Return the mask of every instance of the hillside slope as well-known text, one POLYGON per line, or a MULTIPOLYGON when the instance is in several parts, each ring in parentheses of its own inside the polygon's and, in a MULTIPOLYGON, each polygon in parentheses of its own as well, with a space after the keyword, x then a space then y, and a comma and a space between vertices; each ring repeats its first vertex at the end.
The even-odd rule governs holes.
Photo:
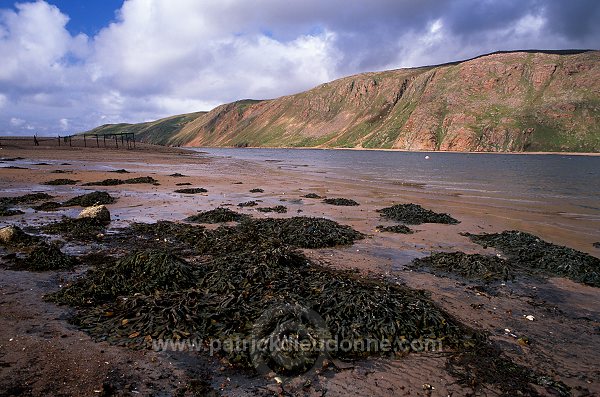
MULTIPOLYGON (((587 51, 568 55, 544 52, 514 52, 493 54, 462 62, 437 66, 361 74, 340 79, 298 94, 265 101, 241 101, 222 105, 206 113, 177 116, 177 128, 163 128, 165 122, 145 123, 138 135, 145 141, 162 144, 196 146, 318 147, 390 148, 410 150, 491 151, 600 151, 600 51, 587 51)), ((136 128, 140 125, 98 127, 102 129, 136 128)))

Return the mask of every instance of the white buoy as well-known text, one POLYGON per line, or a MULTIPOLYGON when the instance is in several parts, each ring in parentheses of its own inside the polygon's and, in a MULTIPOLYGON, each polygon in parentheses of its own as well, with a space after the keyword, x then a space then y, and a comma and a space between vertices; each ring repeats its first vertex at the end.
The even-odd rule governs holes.
POLYGON ((427 154, 425 157, 426 160, 430 159, 430 158, 427 154))

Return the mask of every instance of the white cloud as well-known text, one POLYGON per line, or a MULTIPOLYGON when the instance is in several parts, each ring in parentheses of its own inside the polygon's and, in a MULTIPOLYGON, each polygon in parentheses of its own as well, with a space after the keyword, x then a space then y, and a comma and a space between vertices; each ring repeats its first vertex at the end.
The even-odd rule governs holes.
POLYGON ((27 122, 24 120, 19 118, 13 117, 10 118, 10 123, 12 126, 19 127, 25 124, 27 122))

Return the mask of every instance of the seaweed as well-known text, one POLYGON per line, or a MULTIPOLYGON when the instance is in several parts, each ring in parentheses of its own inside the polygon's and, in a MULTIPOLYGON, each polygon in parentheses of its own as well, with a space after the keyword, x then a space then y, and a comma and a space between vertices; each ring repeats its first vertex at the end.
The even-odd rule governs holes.
POLYGON ((484 233, 480 235, 465 233, 472 241, 485 247, 493 247, 502 251, 519 271, 530 274, 539 274, 551 277, 555 276, 568 278, 574 281, 600 288, 600 259, 585 253, 570 248, 549 243, 536 236, 523 232, 513 230, 490 234, 484 233))
POLYGON ((511 397, 516 395, 529 396, 541 396, 532 386, 533 383, 551 390, 553 395, 564 396, 570 396, 570 388, 563 383, 537 373, 530 369, 515 363, 509 358, 496 346, 488 343, 481 343, 471 349, 462 349, 450 356, 446 364, 446 368, 451 375, 458 379, 459 384, 470 387, 475 391, 475 395, 486 394, 484 390, 488 390, 490 385, 498 390, 493 394, 504 397, 511 397))
POLYGON ((204 211, 186 218, 185 221, 199 223, 205 223, 209 224, 231 222, 239 222, 249 218, 248 215, 238 213, 227 208, 219 207, 212 210, 204 211))
POLYGON ((77 196, 66 201, 62 205, 66 207, 72 206, 76 206, 87 207, 100 204, 105 205, 114 203, 115 199, 109 193, 101 191, 96 191, 86 194, 77 196))
POLYGON ((180 173, 174 173, 169 175, 171 177, 187 177, 187 176, 180 173))
POLYGON ((183 182, 181 183, 176 183, 176 186, 190 186, 193 184, 188 182, 183 182))
POLYGON ((176 193, 191 194, 195 194, 208 192, 208 190, 204 188, 182 188, 184 189, 179 189, 175 190, 176 193))
POLYGON ((15 266, 10 267, 17 270, 38 271, 63 270, 70 270, 79 263, 75 258, 63 253, 55 244, 48 244, 42 242, 34 247, 25 258, 16 260, 15 266))
POLYGON ((54 170, 50 171, 50 173, 55 174, 71 174, 74 172, 71 170, 64 170, 56 169, 58 170, 54 170))
POLYGON ((591 245, 593 245, 593 247, 598 248, 600 248, 600 242, 595 242, 591 245))
POLYGON ((23 204, 28 204, 43 200, 49 200, 55 197, 45 193, 31 193, 20 196, 12 197, 0 197, 0 206, 5 205, 3 206, 23 204))
POLYGON ((275 212, 276 213, 287 213, 287 207, 286 207, 282 205, 276 205, 278 206, 271 207, 267 207, 257 208, 257 211, 265 213, 275 212))
POLYGON ((415 269, 427 268, 433 270, 438 270, 444 272, 458 275, 468 279, 477 280, 483 280, 487 282, 498 280, 502 280, 506 281, 515 278, 511 271, 511 266, 509 262, 495 256, 476 254, 468 254, 461 252, 452 252, 450 253, 437 253, 423 258, 419 258, 412 261, 409 267, 415 269))
POLYGON ((130 254, 112 264, 89 271, 86 276, 65 287, 53 294, 49 295, 50 300, 59 303, 77 306, 95 304, 111 301, 119 296, 139 294, 152 294, 158 291, 171 291, 182 290, 192 287, 195 281, 192 267, 184 260, 164 250, 144 250, 130 254))
POLYGON ((263 189, 259 188, 254 188, 250 190, 249 191, 249 192, 254 193, 263 193, 264 191, 263 189))
POLYGON ((44 185, 58 186, 65 185, 75 185, 79 181, 71 179, 61 178, 60 179, 56 179, 52 180, 42 183, 44 185))
MULTIPOLYGON (((79 311, 74 320, 76 324, 97 339, 134 347, 148 347, 153 340, 189 338, 203 339, 237 337, 249 338, 257 336, 257 326, 264 326, 261 317, 266 310, 279 310, 296 304, 319 313, 334 343, 341 340, 368 341, 436 339, 450 346, 471 346, 474 332, 463 327, 429 300, 424 293, 389 283, 359 278, 354 273, 334 271, 312 263, 300 252, 284 247, 229 253, 221 251, 210 260, 200 265, 195 273, 186 265, 170 266, 165 270, 151 263, 140 267, 137 260, 130 263, 94 270, 75 283, 47 297, 55 302, 88 307, 79 311), (179 277, 165 277, 175 272, 179 277), (146 270, 149 265, 155 273, 146 270)), ((390 353, 372 349, 335 349, 330 353, 337 357, 347 358, 390 353)), ((231 362, 246 366, 252 363, 247 351, 224 351, 231 362)))
POLYGON ((145 177, 141 177, 131 178, 123 180, 119 179, 107 179, 100 181, 84 183, 83 186, 113 186, 125 184, 155 184, 159 181, 149 176, 145 177))
POLYGON ((410 234, 414 233, 414 231, 405 225, 395 225, 389 226, 379 225, 375 227, 377 231, 382 232, 398 233, 403 234, 410 234))
POLYGON ((37 211, 55 211, 59 209, 63 206, 63 204, 56 202, 50 201, 48 201, 43 203, 36 206, 31 207, 37 211))
POLYGON ((113 173, 125 174, 130 173, 130 172, 124 169, 118 169, 116 170, 107 171, 113 173))
POLYGON ((59 234, 68 239, 82 241, 90 241, 97 240, 101 237, 105 230, 105 226, 100 222, 92 218, 73 218, 63 217, 61 221, 48 224, 41 227, 41 230, 46 233, 53 234, 59 234))
POLYGON ((10 165, 12 166, 3 167, 1 168, 8 169, 22 170, 26 170, 29 168, 17 166, 10 165))
POLYGON ((248 202, 243 202, 238 204, 238 207, 253 207, 258 205, 259 204, 255 201, 246 201, 248 202))
POLYGON ((351 199, 341 198, 327 198, 323 200, 323 203, 339 206, 356 206, 360 205, 359 203, 351 199))
POLYGON ((416 225, 424 223, 458 224, 460 222, 446 213, 438 213, 424 208, 416 204, 408 203, 410 204, 399 204, 389 207, 377 210, 380 214, 384 218, 400 222, 411 225, 416 225))
POLYGON ((201 239, 205 238, 205 227, 197 225, 193 225, 168 221, 159 221, 155 223, 133 223, 128 228, 119 229, 119 233, 106 235, 107 242, 121 243, 126 242, 128 245, 137 249, 148 249, 160 247, 165 249, 169 249, 174 252, 177 251, 184 253, 193 252, 194 245, 201 239))
POLYGON ((315 193, 309 193, 303 196, 302 197, 306 198, 319 199, 323 198, 323 197, 315 193))
POLYGON ((13 209, 0 206, 0 216, 2 217, 6 217, 24 214, 24 212, 20 210, 16 209, 13 209))

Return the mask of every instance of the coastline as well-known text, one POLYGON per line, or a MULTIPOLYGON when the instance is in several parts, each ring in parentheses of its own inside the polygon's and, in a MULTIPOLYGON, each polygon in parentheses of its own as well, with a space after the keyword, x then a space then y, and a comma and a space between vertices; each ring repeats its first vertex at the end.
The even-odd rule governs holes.
MULTIPOLYGON (((510 209, 498 207, 486 200, 467 199, 459 195, 425 190, 412 186, 358 183, 329 174, 310 174, 278 168, 277 164, 214 157, 186 148, 148 147, 139 150, 46 148, 13 148, 0 151, 0 157, 22 157, 26 159, 2 165, 16 164, 28 169, 0 169, 0 179, 5 195, 18 195, 31 192, 49 192, 61 201, 85 191, 103 190, 119 198, 117 202, 108 206, 113 216, 111 227, 123 227, 133 222, 178 221, 199 211, 225 205, 257 218, 303 216, 325 217, 350 226, 367 235, 366 239, 346 248, 304 249, 308 257, 334 269, 354 269, 366 277, 383 277, 427 292, 437 304, 462 321, 489 332, 492 338, 507 347, 508 354, 519 363, 543 372, 550 372, 570 386, 584 388, 592 393, 600 393, 596 376, 600 370, 600 336, 593 331, 600 321, 600 291, 559 277, 548 280, 525 279, 488 289, 459 280, 406 269, 406 265, 413 259, 438 251, 497 254, 493 248, 484 248, 469 241, 462 233, 496 232, 514 229, 530 232, 548 241, 578 249, 598 257, 600 251, 591 245, 595 236, 581 231, 584 221, 569 219, 554 223, 555 209, 526 207, 510 209), (378 233, 374 227, 383 222, 375 210, 397 202, 413 202, 436 211, 448 213, 461 221, 458 225, 423 224, 415 227, 416 233, 409 235, 378 233), (82 183, 120 176, 107 172, 122 168, 129 170, 127 177, 153 176, 161 185, 124 185, 108 187, 81 187, 82 183), (301 197, 310 191, 323 196, 353 198, 361 204, 357 207, 337 207, 301 197), (236 204, 255 199, 263 206, 286 205, 288 214, 265 215, 251 208, 238 208, 236 204), (56 168, 71 172, 63 177, 79 180, 78 185, 50 187, 40 183, 62 176, 49 173, 56 168), (178 182, 186 182, 209 191, 200 195, 174 194, 178 182), (530 337, 536 343, 522 347, 511 334, 530 337), (177 172, 188 176, 182 179, 168 176, 177 172), (534 315, 537 321, 523 320, 525 315, 534 315), (264 193, 249 193, 252 188, 262 188, 264 193)), ((66 383, 72 386, 86 375, 71 362, 95 372, 85 384, 84 390, 91 391, 108 371, 104 366, 105 356, 128 377, 158 377, 174 369, 182 379, 190 376, 190 358, 153 352, 142 354, 107 344, 93 342, 88 335, 69 326, 64 320, 66 310, 40 301, 42 294, 58 288, 60 280, 71 276, 42 273, 29 277, 27 273, 0 269, 0 285, 4 295, 3 309, 13 317, 0 315, 0 330, 5 335, 16 335, 23 345, 0 346, 0 351, 15 361, 5 372, 11 377, 31 364, 19 358, 20 347, 25 346, 34 353, 41 346, 55 345, 56 352, 63 348, 64 365, 77 375, 66 383), (36 321, 49 324, 51 339, 41 331, 24 336, 25 329, 35 327, 36 321), (140 364, 135 369, 128 363, 128 359, 140 364)), ((375 358, 354 362, 351 369, 336 371, 319 378, 320 385, 332 396, 389 395, 389 390, 402 390, 406 394, 422 393, 424 384, 432 384, 441 395, 465 395, 469 390, 460 386, 444 369, 445 357, 412 354, 399 359, 375 358)), ((223 392, 233 396, 259 395, 248 376, 204 358, 193 356, 193 363, 202 367, 215 384, 224 384, 223 392)), ((76 216, 79 208, 51 213, 29 211, 22 216, 0 218, 0 223, 22 225, 47 223, 63 216, 76 216)), ((48 364, 44 355, 29 373, 41 375, 40 385, 48 375, 40 365, 48 364)), ((275 383, 269 379, 259 386, 268 390, 275 383)), ((169 387, 174 380, 168 378, 162 386, 169 387)))
POLYGON ((288 150, 292 149, 305 150, 338 150, 361 151, 380 151, 389 152, 412 153, 435 154, 450 154, 454 153, 461 154, 485 154, 508 155, 555 155, 578 156, 591 156, 593 157, 600 156, 600 152, 494 152, 472 151, 438 151, 416 150, 395 149, 352 147, 354 148, 334 147, 280 147, 260 146, 256 147, 252 146, 237 148, 239 147, 223 146, 209 146, 205 147, 201 146, 187 146, 179 146, 176 148, 183 148, 200 149, 204 148, 211 149, 283 149, 288 150))

